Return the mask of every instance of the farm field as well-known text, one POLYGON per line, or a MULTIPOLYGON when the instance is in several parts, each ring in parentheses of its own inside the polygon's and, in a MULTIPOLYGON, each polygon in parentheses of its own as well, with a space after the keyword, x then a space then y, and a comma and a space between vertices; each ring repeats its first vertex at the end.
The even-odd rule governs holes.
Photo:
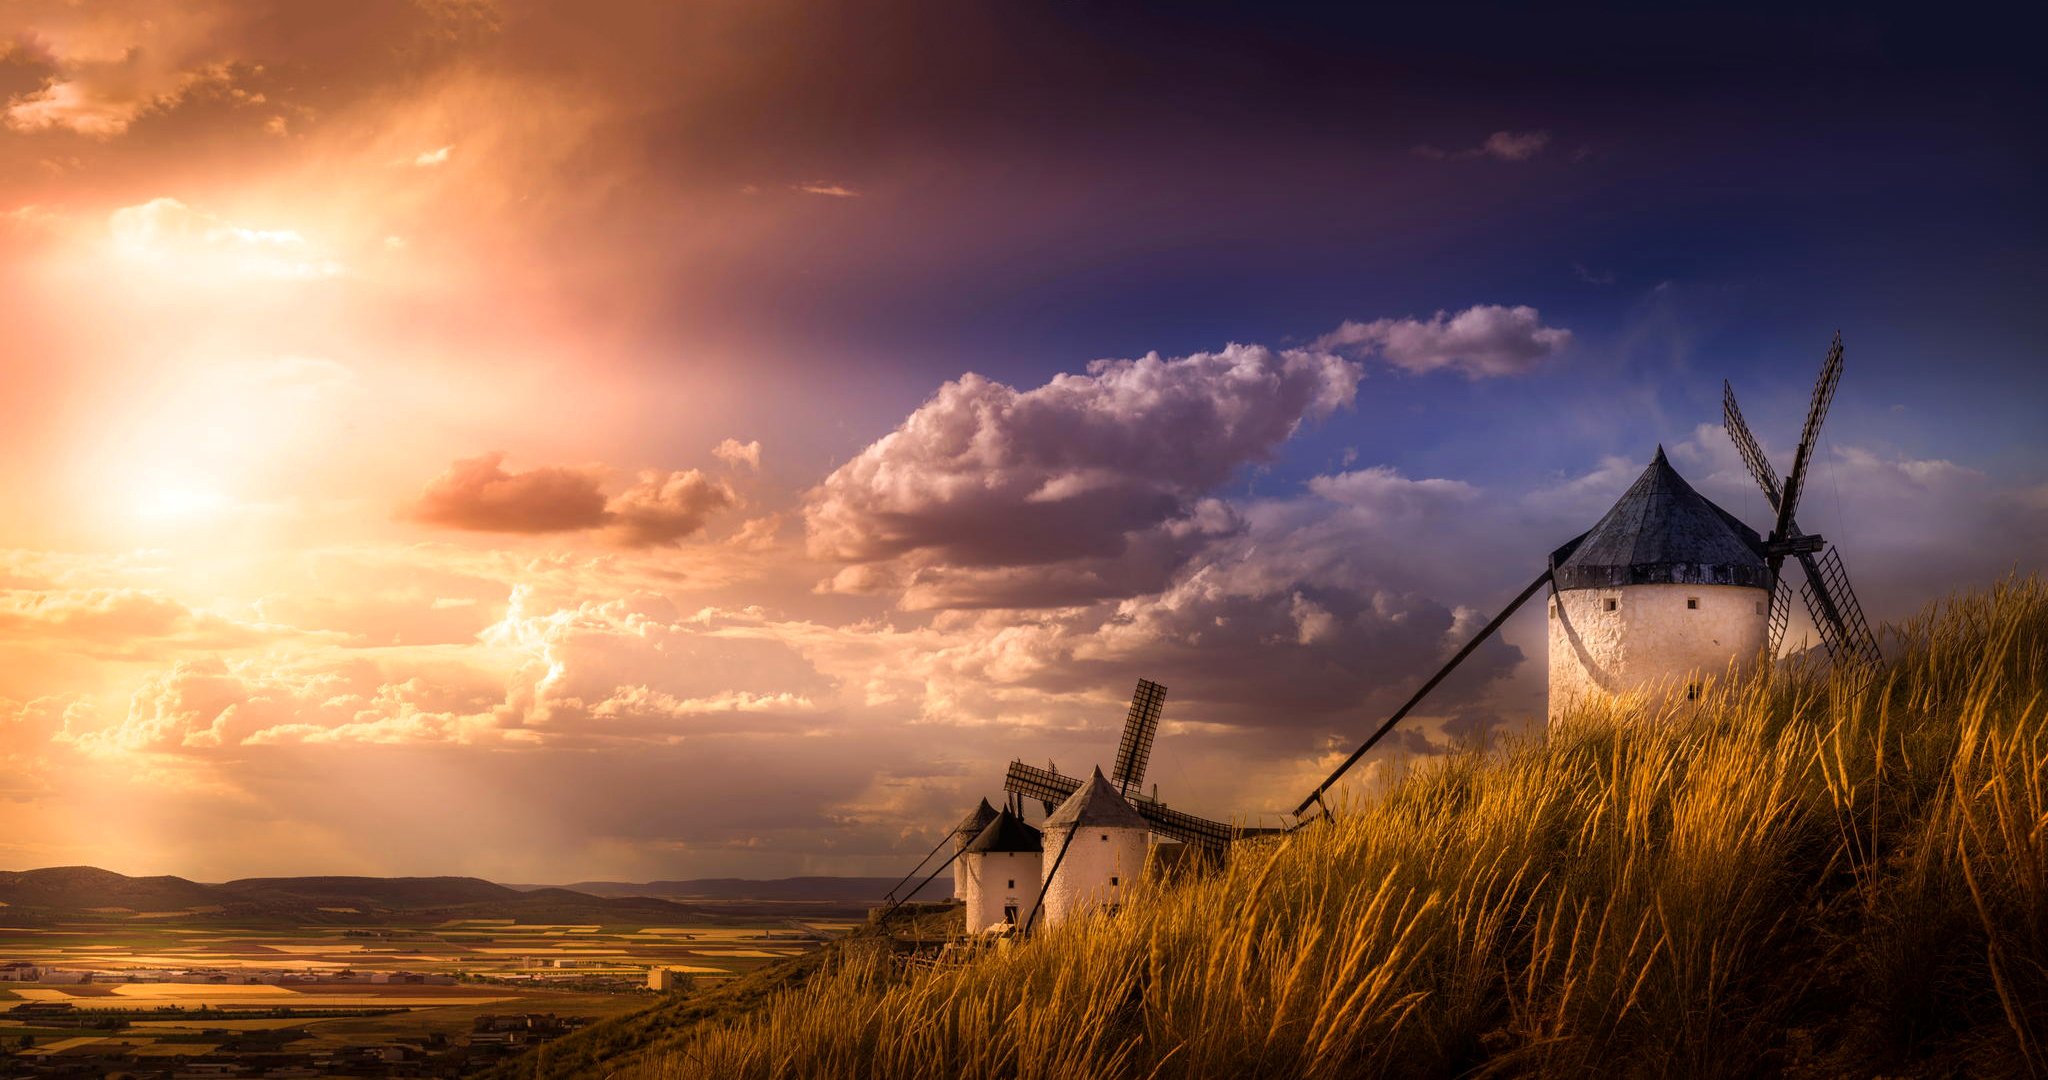
MULTIPOLYGON (((798 954, 851 927, 849 923, 811 924, 766 918, 761 925, 676 926, 523 924, 507 920, 460 920, 376 927, 315 925, 240 926, 176 925, 154 919, 142 924, 85 924, 44 927, 0 927, 0 959, 119 974, 187 970, 291 972, 336 979, 344 972, 398 971, 516 981, 542 981, 602 974, 642 974, 651 967, 674 967, 709 979, 741 975, 767 961, 798 954)), ((137 988, 100 985, 64 986, 62 992, 87 997, 137 988)), ((332 993, 331 983, 293 988, 332 993)))
POLYGON ((33 927, 0 926, 0 964, 19 961, 70 972, 91 971, 92 982, 0 982, 0 1041, 32 1040, 31 1058, 127 1055, 143 1058, 233 1053, 238 1041, 261 1038, 300 1054, 397 1043, 461 1045, 483 1017, 545 1014, 596 1022, 643 1009, 655 999, 645 988, 649 968, 678 970, 713 985, 815 948, 851 924, 820 927, 765 915, 757 925, 669 925, 522 923, 507 919, 422 920, 390 925, 229 924, 190 916, 182 920, 93 921, 33 927), (12 1010, 55 1005, 89 1012, 86 1017, 13 1016, 12 1010), (402 971, 436 979, 430 983, 370 981, 402 971), (304 1015, 348 1009, 356 1015, 304 1015))

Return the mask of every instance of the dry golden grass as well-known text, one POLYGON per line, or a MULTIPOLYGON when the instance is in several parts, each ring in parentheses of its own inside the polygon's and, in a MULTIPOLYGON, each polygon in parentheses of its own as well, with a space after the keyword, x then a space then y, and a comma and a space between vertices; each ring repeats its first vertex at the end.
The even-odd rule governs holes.
POLYGON ((2041 1075, 2048 1072, 2048 737, 2042 723, 2048 676, 2048 589, 2035 577, 1949 601, 1894 633, 1893 664, 1876 680, 1789 667, 1713 686, 1701 704, 1628 704, 1576 718, 1544 738, 1429 763, 1373 801, 1279 840, 1241 847, 1228 867, 1193 880, 1149 884, 1120 914, 1071 922, 961 967, 907 970, 875 938, 847 940, 830 970, 739 1019, 702 1028, 637 1066, 640 1077, 1306 1077, 1500 1075, 2041 1075))

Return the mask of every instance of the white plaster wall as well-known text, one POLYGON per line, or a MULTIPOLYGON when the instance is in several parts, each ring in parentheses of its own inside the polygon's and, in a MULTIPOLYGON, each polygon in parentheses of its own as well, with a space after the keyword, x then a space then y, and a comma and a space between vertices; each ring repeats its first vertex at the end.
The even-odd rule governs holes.
POLYGON ((1075 837, 1055 872, 1053 868, 1062 845, 1067 843, 1067 830, 1049 829, 1043 835, 1044 867, 1054 876, 1046 890, 1042 919, 1048 926, 1106 905, 1119 903, 1145 869, 1149 848, 1149 829, 1083 827, 1075 837))
POLYGON ((1731 662, 1746 666, 1758 659, 1767 642, 1769 593, 1762 589, 1732 586, 1658 584, 1558 591, 1548 602, 1549 722, 1554 725, 1576 705, 1592 698, 1639 689, 1657 695, 1683 693, 1687 684, 1702 677, 1724 675, 1731 662), (1616 600, 1615 611, 1604 610, 1608 599, 1616 600), (1687 608, 1688 597, 1698 600, 1698 608, 1687 608))
POLYGON ((1028 923, 1041 886, 1042 860, 1038 852, 994 852, 964 855, 959 863, 963 868, 966 931, 971 934, 1005 923, 1004 908, 1010 906, 1018 907, 1017 926, 1028 923))

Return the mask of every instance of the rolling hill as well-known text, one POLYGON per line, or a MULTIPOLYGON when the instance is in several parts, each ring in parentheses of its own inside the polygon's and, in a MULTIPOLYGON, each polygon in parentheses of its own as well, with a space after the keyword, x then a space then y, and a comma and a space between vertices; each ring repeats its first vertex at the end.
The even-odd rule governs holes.
POLYGON ((0 873, 0 903, 7 904, 9 921, 32 923, 62 919, 131 918, 139 914, 181 912, 196 918, 294 918, 320 922, 363 922, 402 916, 522 918, 536 920, 668 921, 719 917, 722 913, 657 897, 637 896, 602 897, 560 888, 521 890, 470 877, 339 877, 253 878, 208 885, 173 876, 133 877, 94 867, 61 867, 0 873))

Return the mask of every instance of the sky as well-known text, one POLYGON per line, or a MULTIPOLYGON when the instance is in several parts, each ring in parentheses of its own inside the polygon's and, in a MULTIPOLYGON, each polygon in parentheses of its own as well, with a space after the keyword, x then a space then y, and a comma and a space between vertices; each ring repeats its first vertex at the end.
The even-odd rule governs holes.
MULTIPOLYGON (((949 3, 3 0, 0 37, 0 867, 92 864, 139 875, 469 874, 514 881, 901 873, 1020 757, 1077 773, 1108 762, 1136 678, 1170 687, 1150 778, 1176 808, 1270 825, 1627 487, 1661 444, 1693 485, 1762 530, 1769 510, 1718 425, 1724 378, 1782 473, 1831 335, 1843 334, 1846 365, 1799 520, 1839 544, 1869 615, 1884 622, 2048 560, 2044 86, 2015 27, 1845 12, 1324 12, 1310 7, 949 3)), ((1358 774, 1363 784, 1452 747, 1541 735, 1545 627, 1525 612, 1478 652, 1358 774)))

